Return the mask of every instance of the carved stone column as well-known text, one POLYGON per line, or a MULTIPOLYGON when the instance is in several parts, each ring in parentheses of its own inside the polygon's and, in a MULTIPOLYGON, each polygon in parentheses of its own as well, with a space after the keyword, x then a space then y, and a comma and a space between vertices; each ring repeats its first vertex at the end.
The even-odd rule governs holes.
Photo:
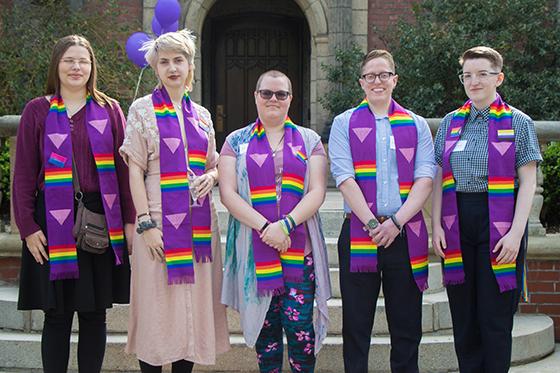
POLYGON ((542 185, 543 183, 543 176, 540 166, 537 169, 537 185, 536 190, 531 208, 530 213, 528 224, 528 229, 529 235, 534 236, 543 236, 547 233, 540 221, 540 214, 542 209, 543 203, 543 195, 542 197, 543 189, 542 185))

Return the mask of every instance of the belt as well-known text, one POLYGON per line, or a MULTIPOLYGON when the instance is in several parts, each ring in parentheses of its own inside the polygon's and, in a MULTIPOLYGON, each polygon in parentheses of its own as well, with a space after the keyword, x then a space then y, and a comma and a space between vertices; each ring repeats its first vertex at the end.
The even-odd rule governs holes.
MULTIPOLYGON (((389 220, 392 218, 389 216, 376 216, 376 219, 381 223, 386 222, 384 221, 389 220)), ((350 219, 352 215, 352 213, 345 213, 344 215, 345 219, 350 219)))

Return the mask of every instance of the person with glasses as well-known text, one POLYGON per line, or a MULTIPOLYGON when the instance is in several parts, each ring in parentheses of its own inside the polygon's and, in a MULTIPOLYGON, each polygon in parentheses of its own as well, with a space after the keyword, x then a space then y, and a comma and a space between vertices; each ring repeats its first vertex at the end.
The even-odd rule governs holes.
POLYGON ((185 30, 165 33, 143 45, 147 60, 159 81, 152 93, 136 100, 130 107, 125 140, 120 150, 130 169, 130 187, 137 213, 137 227, 133 245, 132 262, 131 294, 126 352, 137 356, 142 373, 162 373, 162 365, 171 365, 171 373, 191 373, 195 364, 214 365, 218 354, 226 352, 230 348, 225 306, 220 303, 222 273, 222 258, 217 216, 212 199, 212 189, 217 180, 217 157, 213 124, 208 110, 194 102, 190 96, 194 80, 195 38, 191 31, 185 30))
POLYGON ((527 244, 527 223, 536 186, 536 166, 542 160, 533 122, 526 114, 507 104, 496 91, 504 81, 502 56, 492 48, 480 46, 465 51, 459 61, 463 69, 459 77, 469 99, 463 106, 444 117, 435 138, 435 151, 438 168, 433 197, 432 214, 432 242, 435 253, 442 258, 444 280, 447 290, 452 319, 455 348, 461 372, 482 372, 505 373, 509 370, 511 356, 513 316, 516 311, 522 285, 522 275, 527 244))
POLYGON ((129 188, 128 169, 117 152, 124 139, 125 125, 124 116, 118 103, 97 89, 97 62, 90 43, 82 36, 70 35, 59 39, 54 46, 48 72, 46 95, 31 100, 25 107, 18 128, 12 199, 15 219, 23 242, 19 290, 18 310, 40 309, 44 312, 41 345, 43 373, 65 373, 68 367, 72 322, 76 311, 79 319, 77 360, 79 371, 85 373, 100 373, 106 346, 106 309, 117 303, 124 304, 129 302, 130 270, 127 249, 131 247, 134 228, 135 212, 129 188), (102 229, 94 236, 89 235, 95 231, 89 229, 77 243, 76 237, 77 229, 85 227, 78 222, 84 219, 84 213, 97 217, 96 224, 102 229), (94 246, 85 245, 86 240, 94 246))
POLYGON ((359 105, 335 117, 331 130, 328 147, 332 174, 344 198, 345 218, 338 241, 338 248, 343 316, 343 353, 345 373, 367 373, 372 330, 378 296, 382 286, 385 302, 385 310, 391 338, 390 366, 392 372, 418 372, 418 348, 422 333, 422 293, 428 286, 428 236, 421 209, 431 193, 435 167, 431 133, 425 119, 399 105, 391 96, 398 80, 392 55, 386 50, 372 50, 363 59, 359 81, 365 97, 359 105))
POLYGON ((258 117, 255 122, 230 134, 222 148, 218 167, 221 200, 231 215, 228 227, 222 302, 240 313, 241 323, 247 346, 255 346, 260 372, 281 372, 283 360, 283 329, 287 337, 289 362, 292 372, 313 372, 317 354, 326 335, 328 326, 327 301, 331 294, 326 247, 319 220, 318 210, 324 200, 326 191, 326 154, 319 136, 312 130, 295 124, 287 117, 292 97, 292 87, 289 78, 279 71, 271 70, 259 76, 254 94, 258 117), (316 321, 313 321, 313 301, 317 304, 316 321))

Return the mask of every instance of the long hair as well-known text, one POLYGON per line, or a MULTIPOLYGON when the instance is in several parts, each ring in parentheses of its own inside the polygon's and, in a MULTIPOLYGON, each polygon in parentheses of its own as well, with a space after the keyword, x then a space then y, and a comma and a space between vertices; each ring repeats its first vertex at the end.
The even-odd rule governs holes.
POLYGON ((58 40, 53 49, 49 65, 46 89, 46 94, 49 95, 60 94, 60 79, 58 71, 60 61, 68 49, 73 46, 80 46, 87 49, 91 60, 91 71, 90 76, 86 84, 87 91, 98 104, 103 105, 107 104, 111 106, 113 99, 97 89, 97 62, 91 45, 87 39, 79 35, 68 35, 58 40))

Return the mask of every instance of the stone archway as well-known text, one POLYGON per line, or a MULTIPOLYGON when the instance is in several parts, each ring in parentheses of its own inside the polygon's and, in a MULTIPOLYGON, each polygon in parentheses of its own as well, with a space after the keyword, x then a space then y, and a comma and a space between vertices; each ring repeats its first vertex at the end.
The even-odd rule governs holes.
MULTIPOLYGON (((320 69, 321 63, 327 63, 329 58, 328 31, 327 6, 323 0, 294 0, 305 16, 309 29, 311 39, 309 44, 311 49, 310 58, 310 100, 309 104, 310 118, 309 124, 312 129, 320 130, 329 114, 322 110, 318 101, 318 93, 327 90, 327 83, 325 73, 320 69)), ((217 0, 193 0, 188 2, 183 8, 182 20, 184 25, 195 33, 199 39, 197 45, 199 52, 201 45, 200 38, 204 24, 208 13, 217 0)), ((200 84, 196 84, 194 89, 193 96, 194 99, 200 101, 202 96, 202 88, 200 84)), ((202 59, 200 53, 196 56, 195 63, 197 66, 201 66, 202 59)), ((201 78, 201 69, 197 69, 195 73, 195 77, 199 82, 201 78)))

